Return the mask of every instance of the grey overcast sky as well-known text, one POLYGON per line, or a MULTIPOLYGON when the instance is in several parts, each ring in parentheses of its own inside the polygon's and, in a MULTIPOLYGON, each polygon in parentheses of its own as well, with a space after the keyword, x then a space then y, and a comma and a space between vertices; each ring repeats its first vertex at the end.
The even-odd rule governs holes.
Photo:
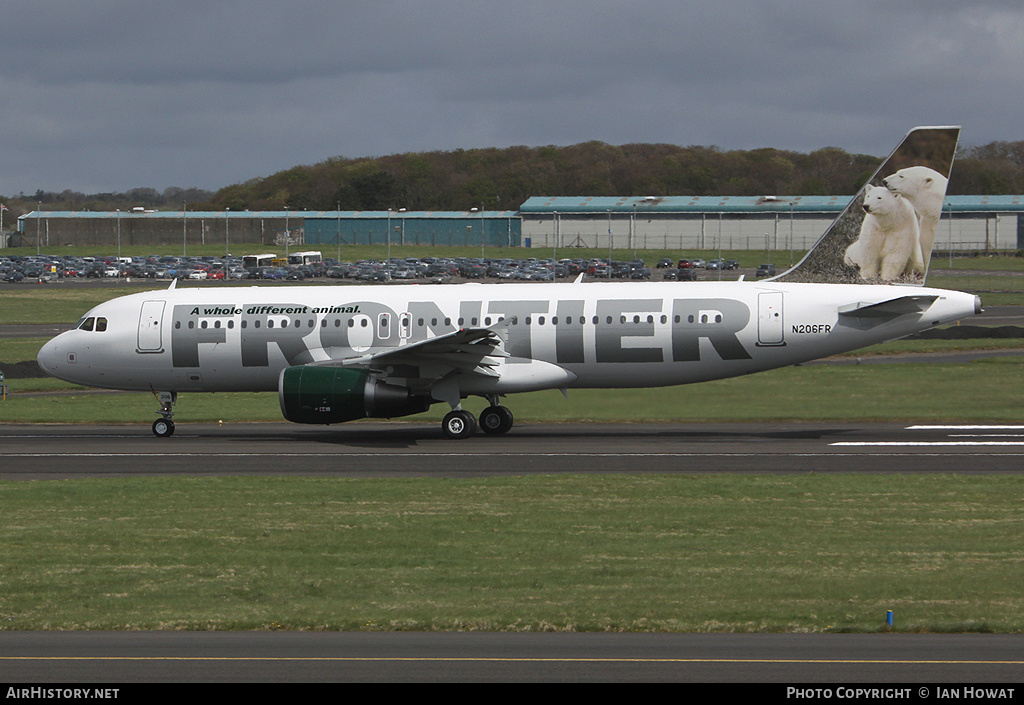
POLYGON ((595 139, 613 144, 651 142, 741 148, 771 147, 807 151, 829 146, 883 157, 913 125, 961 124, 965 144, 1023 140, 1024 5, 1018 0, 839 1, 687 0, 358 0, 164 0, 160 2, 6 0, 0 20, 0 195, 72 189, 86 193, 175 186, 214 189, 335 156, 355 157, 463 148, 574 144, 595 139))

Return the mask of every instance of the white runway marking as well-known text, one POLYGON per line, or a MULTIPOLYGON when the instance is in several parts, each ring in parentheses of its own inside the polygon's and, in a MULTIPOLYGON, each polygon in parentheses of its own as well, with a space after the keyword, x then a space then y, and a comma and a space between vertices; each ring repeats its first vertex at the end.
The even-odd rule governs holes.
MULTIPOLYGON (((852 447, 922 447, 993 446, 1024 446, 1024 440, 1017 441, 1003 440, 982 440, 960 441, 947 440, 939 441, 913 441, 909 441, 843 442, 830 443, 830 446, 852 447)), ((980 431, 1024 431, 1024 425, 961 425, 914 425, 905 428, 908 430, 980 431)), ((984 439, 1007 438, 1024 438, 1024 434, 996 433, 975 433, 973 434, 948 434, 948 438, 971 438, 984 439)))
POLYGON ((1015 430, 1024 431, 1024 425, 915 425, 907 427, 907 430, 1015 430))
POLYGON ((895 447, 931 447, 954 446, 1024 446, 1024 441, 936 441, 932 442, 918 441, 884 441, 880 442, 838 442, 830 444, 831 446, 854 447, 880 446, 895 447))

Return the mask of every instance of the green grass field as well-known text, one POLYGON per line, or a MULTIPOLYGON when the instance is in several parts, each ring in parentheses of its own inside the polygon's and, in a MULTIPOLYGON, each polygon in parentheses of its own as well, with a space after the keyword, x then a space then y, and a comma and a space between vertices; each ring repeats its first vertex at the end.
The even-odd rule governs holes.
MULTIPOLYGON (((567 400, 557 390, 515 395, 506 401, 520 422, 600 421, 634 423, 676 421, 694 422, 810 420, 822 419, 857 421, 904 420, 943 422, 973 420, 1016 422, 1024 409, 1024 391, 1019 383, 1024 373, 1024 355, 957 364, 809 365, 784 368, 748 376, 677 387, 647 389, 571 390, 567 400), (914 389, 914 394, 892 394, 893 389, 914 389)), ((0 406, 0 423, 80 423, 137 424, 155 419, 158 404, 150 393, 99 393, 52 379, 9 380, 10 395, 0 406)), ((277 395, 271 393, 180 394, 176 409, 176 423, 282 421, 277 395)), ((429 412, 405 418, 406 422, 440 421, 445 405, 435 405, 429 412)), ((467 402, 468 408, 478 413, 486 403, 474 398, 467 402)), ((31 344, 20 341, 12 346, 32 350, 31 344)))
POLYGON ((0 629, 681 631, 698 632, 882 632, 886 610, 894 610, 899 631, 1021 631, 1024 627, 1024 596, 1019 589, 1024 479, 1015 477, 793 475, 781 477, 697 476, 508 477, 466 480, 257 478, 161 478, 1 483, 3 555, 0 559, 0 629))

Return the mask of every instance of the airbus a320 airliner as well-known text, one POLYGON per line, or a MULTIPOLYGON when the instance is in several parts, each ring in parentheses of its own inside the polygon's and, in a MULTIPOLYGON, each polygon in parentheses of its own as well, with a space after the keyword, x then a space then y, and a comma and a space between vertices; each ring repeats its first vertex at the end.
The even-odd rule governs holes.
POLYGON ((436 402, 450 405, 441 430, 449 439, 467 438, 478 429, 477 419, 462 406, 466 397, 481 396, 490 404, 479 414, 479 428, 490 434, 507 433, 513 426, 513 413, 499 399, 513 393, 552 389, 668 386, 736 376, 795 364, 901 337, 981 312, 978 296, 923 286, 960 128, 924 127, 912 130, 803 259, 781 276, 759 281, 638 283, 586 282, 547 284, 467 284, 443 287, 406 285, 275 288, 175 289, 129 295, 96 306, 72 329, 47 342, 37 355, 40 366, 54 377, 96 387, 155 392, 162 404, 152 432, 163 438, 173 435, 173 404, 182 392, 278 391, 284 418, 303 424, 330 424, 368 417, 389 418, 421 413, 436 402))

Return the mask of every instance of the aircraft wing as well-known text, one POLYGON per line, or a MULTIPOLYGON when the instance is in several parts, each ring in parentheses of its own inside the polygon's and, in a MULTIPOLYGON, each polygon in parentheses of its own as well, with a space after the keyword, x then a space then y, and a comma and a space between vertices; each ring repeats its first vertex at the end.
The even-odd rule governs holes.
POLYGON ((504 342, 499 334, 493 328, 465 328, 433 338, 391 349, 343 359, 312 363, 317 366, 352 366, 383 370, 388 367, 412 367, 419 371, 417 377, 421 379, 438 379, 455 371, 492 377, 500 376, 495 370, 501 359, 510 356, 503 350, 504 342))

